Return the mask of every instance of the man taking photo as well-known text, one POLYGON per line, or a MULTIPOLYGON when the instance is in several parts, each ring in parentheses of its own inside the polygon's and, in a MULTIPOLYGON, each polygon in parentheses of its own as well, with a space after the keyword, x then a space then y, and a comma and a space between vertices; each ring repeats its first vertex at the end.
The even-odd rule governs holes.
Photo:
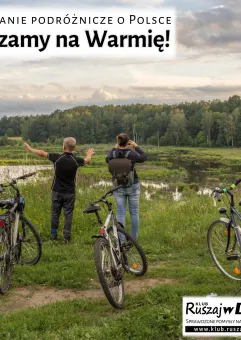
POLYGON ((70 242, 71 238, 72 219, 75 201, 75 186, 77 169, 81 166, 90 163, 91 159, 94 154, 94 150, 92 147, 88 150, 86 158, 76 157, 73 153, 76 146, 76 138, 68 137, 63 140, 63 154, 53 153, 49 153, 42 150, 33 149, 30 145, 25 142, 24 145, 29 151, 38 155, 38 156, 48 158, 54 165, 54 169, 55 173, 52 185, 52 206, 51 229, 50 240, 57 240, 58 234, 59 218, 63 207, 65 220, 63 234, 65 243, 70 242))

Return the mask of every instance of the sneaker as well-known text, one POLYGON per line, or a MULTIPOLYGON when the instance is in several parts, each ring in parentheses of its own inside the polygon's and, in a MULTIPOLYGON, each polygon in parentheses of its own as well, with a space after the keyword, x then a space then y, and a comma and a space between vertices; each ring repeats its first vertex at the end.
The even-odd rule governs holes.
POLYGON ((64 238, 63 242, 66 244, 71 242, 70 236, 64 236, 64 238))
POLYGON ((50 236, 50 240, 52 241, 57 240, 58 236, 56 232, 51 232, 50 236))

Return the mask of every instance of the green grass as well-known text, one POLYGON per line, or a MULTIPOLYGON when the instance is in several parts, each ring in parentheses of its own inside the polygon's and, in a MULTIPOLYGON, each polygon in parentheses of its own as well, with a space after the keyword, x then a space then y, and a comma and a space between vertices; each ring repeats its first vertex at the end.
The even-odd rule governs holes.
MULTIPOLYGON (((72 339, 138 339, 171 339, 176 340, 181 339, 182 311, 182 296, 204 296, 214 292, 221 296, 232 296, 239 287, 239 284, 223 277, 211 260, 207 247, 206 237, 208 227, 213 219, 219 218, 218 207, 214 208, 211 197, 195 195, 199 183, 188 183, 187 172, 182 166, 178 167, 172 165, 180 159, 188 163, 197 162, 208 164, 205 170, 211 187, 222 181, 227 184, 231 176, 241 174, 233 168, 239 165, 240 149, 201 149, 165 147, 165 148, 144 147, 148 155, 148 162, 136 166, 141 180, 155 180, 171 183, 172 188, 178 187, 184 194, 184 200, 175 203, 168 194, 157 192, 154 200, 147 201, 144 196, 145 188, 142 187, 140 207, 140 241, 148 257, 149 267, 147 275, 140 279, 153 278, 161 281, 155 287, 143 293, 126 296, 124 309, 120 311, 114 310, 105 299, 93 301, 76 300, 53 303, 45 306, 19 311, 0 312, 0 339, 32 339, 72 339), (170 284, 162 284, 161 279, 170 279, 170 284), (220 165, 214 169, 213 163, 220 165)), ((8 294, 0 298, 3 305, 7 303, 15 288, 28 287, 34 290, 41 286, 78 290, 96 288, 100 287, 93 258, 93 241, 92 236, 98 232, 98 225, 94 215, 85 215, 82 211, 89 203, 102 195, 107 188, 90 187, 94 181, 101 179, 110 179, 104 158, 111 146, 107 145, 96 145, 96 153, 90 166, 79 169, 77 179, 77 195, 73 223, 73 244, 63 245, 61 240, 55 243, 49 241, 51 206, 51 180, 43 184, 40 180, 35 184, 28 184, 21 186, 26 202, 26 215, 37 227, 43 240, 43 254, 39 263, 34 267, 15 266, 12 281, 8 294)), ((27 152, 21 147, 2 147, 0 151, 0 164, 49 164, 49 162, 27 152)), ((61 147, 41 146, 37 147, 54 152, 61 152, 61 147)), ((90 145, 78 147, 83 156, 90 145)), ((125 280, 133 280, 133 285, 139 284, 130 275, 126 275, 125 280)), ((62 232, 63 216, 61 216, 60 237, 62 232)), ((106 210, 101 210, 101 217, 105 216, 106 210)), ((53 171, 43 173, 53 175, 53 171)), ((129 215, 126 224, 130 225, 129 215)), ((2 197, 9 196, 7 191, 2 197)))
MULTIPOLYGON (((181 202, 174 202, 167 199, 148 201, 144 199, 144 190, 142 190, 140 209, 140 241, 147 254, 150 268, 146 276, 141 279, 148 278, 167 278, 171 280, 169 285, 161 283, 144 293, 126 296, 125 306, 122 311, 116 311, 108 303, 106 299, 91 301, 75 300, 54 303, 34 309, 4 313, 0 313, 0 339, 124 339, 181 339, 182 309, 182 296, 205 296, 212 292, 222 296, 232 296, 240 285, 223 277, 213 264, 207 249, 206 239, 207 229, 210 222, 218 217, 217 208, 214 208, 212 199, 204 196, 197 196, 194 192, 189 190, 188 198, 181 202)), ((103 194, 105 189, 96 188, 92 189, 84 176, 78 174, 77 187, 81 192, 77 191, 76 207, 73 222, 73 243, 69 245, 63 245, 61 241, 53 243, 48 240, 50 225, 50 191, 51 181, 43 186, 40 182, 36 184, 27 184, 21 188, 26 201, 26 216, 37 226, 43 240, 43 255, 41 261, 35 266, 31 267, 23 266, 14 268, 13 279, 8 295, 1 298, 3 305, 11 294, 11 290, 17 287, 39 287, 39 285, 61 289, 87 289, 99 287, 98 280, 93 259, 93 241, 91 236, 98 232, 97 222, 94 215, 85 215, 82 211, 89 203, 103 194)), ((126 275, 126 280, 133 279, 130 275, 126 275)), ((105 216, 106 211, 102 210, 101 217, 105 216)), ((130 225, 128 216, 126 225, 130 225)))

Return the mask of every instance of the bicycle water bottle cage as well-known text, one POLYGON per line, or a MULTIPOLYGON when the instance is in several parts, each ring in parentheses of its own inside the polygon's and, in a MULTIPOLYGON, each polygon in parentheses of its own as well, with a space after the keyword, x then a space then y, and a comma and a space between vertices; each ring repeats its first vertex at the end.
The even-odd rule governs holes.
POLYGON ((87 208, 83 210, 83 213, 88 213, 86 214, 97 212, 99 209, 100 211, 100 206, 97 204, 93 204, 91 202, 87 208))
POLYGON ((222 214, 226 213, 227 211, 228 210, 224 207, 220 207, 219 209, 219 213, 222 214))

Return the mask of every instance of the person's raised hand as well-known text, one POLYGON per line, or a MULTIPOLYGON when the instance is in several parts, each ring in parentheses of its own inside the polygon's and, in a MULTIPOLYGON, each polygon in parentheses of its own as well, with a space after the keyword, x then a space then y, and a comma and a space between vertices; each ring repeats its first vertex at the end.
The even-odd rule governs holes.
POLYGON ((133 146, 131 147, 136 148, 137 147, 137 143, 133 142, 135 141, 129 140, 128 145, 133 146))
POLYGON ((92 148, 90 148, 87 153, 88 156, 92 157, 95 153, 94 149, 92 148))

